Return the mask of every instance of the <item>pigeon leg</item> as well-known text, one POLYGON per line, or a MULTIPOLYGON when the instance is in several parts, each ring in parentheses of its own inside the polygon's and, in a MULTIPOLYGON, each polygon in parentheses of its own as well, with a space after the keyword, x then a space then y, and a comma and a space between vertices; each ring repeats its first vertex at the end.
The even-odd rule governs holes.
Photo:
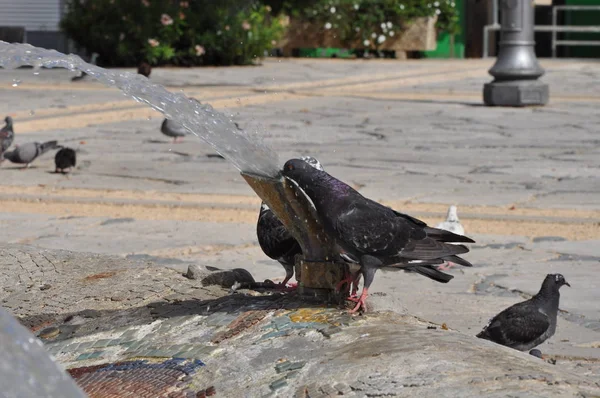
POLYGON ((364 278, 364 284, 363 289, 355 307, 349 313, 355 313, 362 307, 366 313, 366 299, 368 295, 368 289, 373 281, 375 274, 377 270, 382 264, 380 260, 372 256, 368 255, 361 256, 361 272, 364 278))
POLYGON ((288 281, 293 277, 294 271, 294 267, 292 266, 284 265, 285 270, 286 272, 286 276, 282 283, 278 285, 278 288, 285 289, 288 281))
POLYGON ((351 273, 348 273, 346 277, 341 281, 337 284, 335 289, 337 293, 338 292, 341 291, 342 286, 345 284, 354 282, 356 276, 351 273))
POLYGON ((448 271, 451 267, 456 266, 457 266, 457 264, 449 261, 446 261, 446 262, 438 266, 437 269, 443 271, 448 271))

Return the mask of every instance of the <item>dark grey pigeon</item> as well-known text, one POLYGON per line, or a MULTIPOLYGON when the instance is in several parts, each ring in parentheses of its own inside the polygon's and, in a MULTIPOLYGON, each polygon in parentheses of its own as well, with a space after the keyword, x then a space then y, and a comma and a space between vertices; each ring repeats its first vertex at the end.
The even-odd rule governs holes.
POLYGON ((12 117, 6 115, 5 121, 6 125, 0 130, 0 161, 1 163, 4 159, 3 153, 11 146, 14 139, 13 122, 12 117))
POLYGON ((188 135, 189 131, 185 127, 178 123, 172 120, 168 119, 164 119, 164 120, 161 126, 161 131, 164 135, 174 138, 173 143, 179 142, 179 139, 184 137, 184 136, 188 135))
POLYGON ((438 270, 434 267, 448 260, 468 267, 472 264, 456 255, 466 253, 470 250, 463 245, 453 245, 446 242, 474 242, 472 239, 443 230, 429 227, 424 222, 368 199, 346 184, 323 171, 317 170, 300 159, 291 159, 284 165, 283 174, 296 182, 312 201, 326 230, 335 240, 339 256, 346 261, 359 264, 364 281, 364 288, 352 313, 365 306, 365 301, 376 270, 382 267, 388 267, 408 269, 442 283, 450 281, 453 277, 438 270))
POLYGON ((26 164, 25 168, 29 167, 30 164, 38 157, 50 150, 56 148, 57 144, 57 141, 50 141, 42 143, 36 142, 32 142, 21 145, 17 145, 14 150, 4 153, 4 157, 10 161, 14 163, 21 164, 26 164))
MULTIPOLYGON (((264 253, 269 257, 279 262, 284 268, 286 272, 286 277, 280 286, 284 287, 294 274, 295 259, 297 255, 301 255, 302 251, 300 245, 271 210, 266 203, 262 202, 257 225, 257 235, 259 244, 264 253)), ((301 158, 306 161, 311 165, 319 170, 323 170, 322 166, 318 160, 308 156, 301 158)))
MULTIPOLYGON (((77 76, 74 76, 71 80, 74 82, 82 80, 88 76, 89 75, 85 72, 81 71, 80 72, 77 76)), ((96 65, 97 63, 98 54, 94 52, 94 54, 93 52, 90 59, 88 62, 89 64, 96 65)))
POLYGON ((555 334, 560 295, 559 290, 562 285, 570 286, 561 274, 547 274, 538 293, 529 300, 516 304, 504 310, 494 317, 476 337, 489 340, 502 345, 522 351, 527 351, 539 345, 555 334))
POLYGON ((62 148, 55 154, 55 173, 63 173, 70 172, 72 167, 76 167, 76 153, 73 149, 66 147, 60 146, 55 147, 58 148, 62 148))

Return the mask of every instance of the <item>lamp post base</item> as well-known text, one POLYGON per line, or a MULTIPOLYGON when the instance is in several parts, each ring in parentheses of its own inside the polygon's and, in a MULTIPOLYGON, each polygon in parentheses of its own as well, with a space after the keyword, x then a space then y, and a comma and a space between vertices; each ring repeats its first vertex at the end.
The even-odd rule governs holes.
POLYGON ((511 81, 493 81, 484 85, 483 96, 485 106, 507 106, 518 107, 544 105, 548 103, 549 99, 549 89, 548 85, 537 80, 515 80, 511 81))

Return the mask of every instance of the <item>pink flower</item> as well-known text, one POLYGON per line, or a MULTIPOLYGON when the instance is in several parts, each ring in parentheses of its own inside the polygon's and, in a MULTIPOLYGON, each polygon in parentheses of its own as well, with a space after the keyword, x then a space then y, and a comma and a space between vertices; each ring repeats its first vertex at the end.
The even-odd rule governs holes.
POLYGON ((223 28, 227 31, 229 31, 230 30, 230 26, 228 25, 227 25, 223 28))
POLYGON ((170 16, 166 14, 162 14, 161 17, 161 21, 162 25, 166 26, 171 25, 173 24, 173 20, 170 16))
POLYGON ((200 45, 196 45, 195 47, 195 51, 197 56, 203 56, 201 55, 205 54, 205 49, 204 47, 200 45))
POLYGON ((181 10, 179 13, 179 19, 181 20, 185 20, 186 16, 181 10))
POLYGON ((180 3, 180 7, 184 8, 188 8, 189 6, 189 2, 187 1, 181 1, 180 3))
POLYGON ((250 30, 251 26, 247 21, 243 21, 242 25, 241 25, 243 29, 247 31, 248 30, 250 30))
POLYGON ((149 0, 141 0, 141 2, 145 7, 149 7, 150 5, 150 4, 149 0))
POLYGON ((152 47, 158 47, 156 46, 160 45, 160 42, 158 40, 154 39, 148 39, 148 44, 152 47))

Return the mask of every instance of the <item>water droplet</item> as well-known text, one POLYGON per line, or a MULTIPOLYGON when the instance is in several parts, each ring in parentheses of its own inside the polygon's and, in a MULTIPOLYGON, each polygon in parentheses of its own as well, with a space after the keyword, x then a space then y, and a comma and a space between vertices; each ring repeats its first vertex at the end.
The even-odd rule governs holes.
POLYGON ((13 79, 13 82, 12 87, 18 87, 20 85, 21 81, 22 80, 17 79, 13 79))

